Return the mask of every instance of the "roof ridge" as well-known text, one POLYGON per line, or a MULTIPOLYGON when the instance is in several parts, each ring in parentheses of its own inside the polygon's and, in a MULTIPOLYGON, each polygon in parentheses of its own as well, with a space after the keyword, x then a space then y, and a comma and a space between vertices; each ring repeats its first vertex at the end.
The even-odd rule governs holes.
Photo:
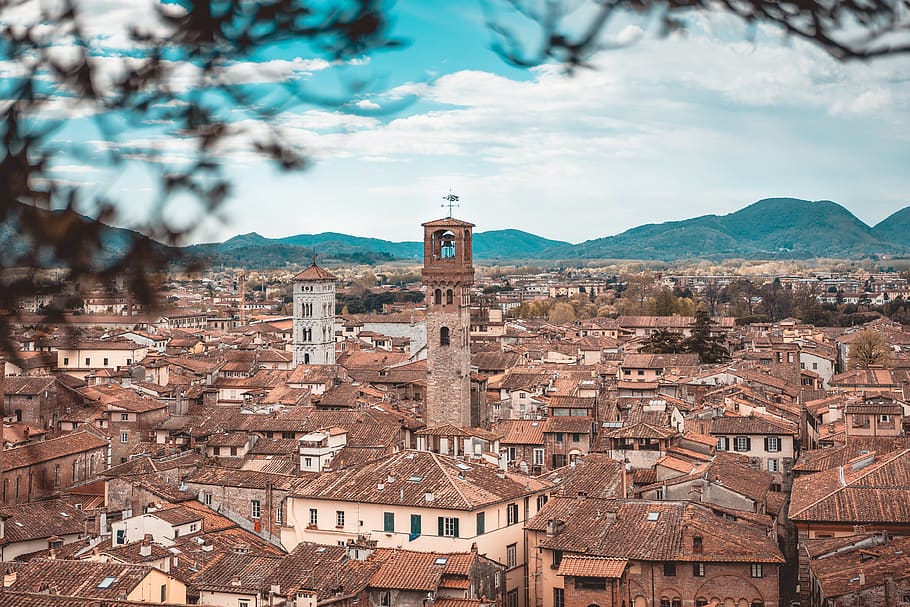
POLYGON ((438 459, 438 454, 433 452, 429 452, 434 462, 440 469, 453 488, 465 504, 469 507, 474 506, 466 497, 449 474, 447 467, 438 459))

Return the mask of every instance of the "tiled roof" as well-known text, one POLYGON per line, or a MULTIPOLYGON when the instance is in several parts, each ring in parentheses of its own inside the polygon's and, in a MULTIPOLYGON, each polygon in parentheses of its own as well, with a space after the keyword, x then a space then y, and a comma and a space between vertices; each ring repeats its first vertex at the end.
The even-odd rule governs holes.
MULTIPOLYGON (((93 597, 68 597, 43 593, 29 593, 13 592, 8 590, 0 593, 0 607, 99 607, 98 599, 93 597)), ((149 603, 110 599, 106 598, 103 603, 104 607, 147 607, 149 603)), ((186 604, 156 603, 160 607, 184 607, 186 604)))
POLYGON ((107 440, 85 431, 78 431, 57 438, 41 441, 10 449, 4 450, 2 460, 2 470, 7 471, 52 460, 74 454, 107 448, 108 444, 107 440))
POLYGON ((572 555, 566 555, 561 561, 557 575, 566 576, 612 578, 620 578, 624 572, 629 560, 613 558, 572 555))
POLYGON ((220 468, 212 466, 205 466, 185 477, 185 482, 190 483, 208 485, 216 485, 230 487, 264 489, 271 486, 278 490, 285 490, 290 488, 295 477, 277 474, 239 469, 220 468))
MULTIPOLYGON (((811 560, 809 566, 826 600, 833 602, 843 595, 850 595, 875 586, 884 588, 887 578, 905 578, 910 570, 910 538, 904 537, 894 539, 886 544, 879 546, 871 546, 811 560)), ((870 604, 885 604, 882 602, 876 603, 875 598, 870 598, 870 604)))
POLYGON ((381 504, 407 505, 460 510, 473 510, 480 507, 525 496, 550 486, 547 482, 502 472, 483 465, 468 465, 458 459, 429 452, 406 450, 378 461, 344 470, 324 473, 292 493, 295 497, 381 504), (433 494, 430 503, 426 499, 427 492, 433 494))
POLYGON ((76 561, 35 559, 18 567, 16 579, 7 589, 14 592, 39 592, 42 588, 53 587, 60 595, 69 596, 93 597, 100 599, 116 599, 132 592, 152 570, 150 566, 138 565, 129 565, 88 561, 76 561), (110 583, 101 583, 111 577, 110 583))
POLYGON ((595 453, 590 453, 577 459, 574 466, 563 467, 546 474, 543 478, 553 483, 565 496, 574 496, 582 494, 595 498, 618 498, 624 496, 622 468, 623 464, 603 454, 595 453))
POLYGON ((453 575, 466 576, 470 573, 476 554, 470 553, 432 553, 403 550, 377 549, 370 559, 380 565, 371 575, 369 583, 370 587, 422 591, 436 591, 444 575, 453 575))
POLYGON ((564 526, 556 535, 543 539, 541 545, 551 549, 597 556, 648 561, 758 562, 783 563, 783 558, 775 542, 761 529, 727 520, 714 514, 708 507, 688 502, 656 501, 621 501, 554 497, 525 527, 545 532, 548 519, 563 520, 564 526), (693 548, 693 536, 702 537, 702 551, 696 552, 693 548))
POLYGON ((48 376, 29 377, 25 376, 20 377, 15 376, 13 377, 6 377, 3 381, 3 388, 6 396, 15 395, 36 395, 46 390, 51 390, 55 385, 55 378, 48 376))
POLYGON ((748 416, 734 416, 715 417, 712 421, 710 431, 712 435, 735 434, 750 435, 798 435, 796 424, 769 416, 752 415, 748 416))
POLYGON ((840 466, 861 455, 873 452, 877 453, 879 457, 886 457, 889 453, 903 449, 910 448, 910 437, 905 436, 901 437, 850 437, 844 445, 827 448, 810 450, 802 452, 793 470, 803 472, 816 472, 831 469, 840 466))
POLYGON ((794 479, 788 518, 795 521, 819 521, 856 524, 875 523, 910 524, 910 449, 904 449, 881 458, 871 453, 836 468, 794 479))
POLYGON ((543 421, 522 420, 501 420, 495 424, 494 430, 499 433, 504 437, 500 441, 502 445, 515 444, 544 445, 544 436, 543 434, 545 425, 543 421))
POLYGON ((319 281, 334 280, 337 278, 334 275, 320 267, 314 262, 313 264, 293 277, 293 281, 319 281))
POLYGON ((666 439, 678 434, 674 430, 642 422, 626 426, 602 433, 602 438, 630 438, 634 439, 647 438, 666 439))
POLYGON ((281 596, 288 596, 300 589, 315 590, 318 602, 334 596, 336 589, 340 587, 346 595, 354 594, 366 588, 370 575, 379 565, 348 559, 345 547, 302 542, 275 567, 266 573, 265 586, 279 585, 281 596))
POLYGON ((85 532, 85 517, 82 511, 61 500, 51 500, 0 507, 0 516, 5 517, 5 534, 0 543, 6 544, 66 535, 81 534, 85 532))

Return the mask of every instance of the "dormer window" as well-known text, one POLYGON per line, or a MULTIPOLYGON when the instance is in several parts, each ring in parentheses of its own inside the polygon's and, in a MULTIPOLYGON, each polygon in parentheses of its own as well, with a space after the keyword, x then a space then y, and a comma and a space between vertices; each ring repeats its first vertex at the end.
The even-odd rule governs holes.
POLYGON ((692 541, 693 539, 693 552, 697 553, 701 553, 703 550, 703 538, 700 536, 693 536, 692 541))

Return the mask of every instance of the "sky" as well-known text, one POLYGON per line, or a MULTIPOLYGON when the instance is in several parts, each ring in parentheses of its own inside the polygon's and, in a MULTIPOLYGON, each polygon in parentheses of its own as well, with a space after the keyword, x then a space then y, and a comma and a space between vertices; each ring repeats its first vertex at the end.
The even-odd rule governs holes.
MULTIPOLYGON (((494 37, 485 21, 490 4, 474 1, 401 0, 388 6, 392 35, 407 42, 403 49, 372 53, 341 64, 324 60, 303 44, 287 43, 232 66, 228 75, 266 98, 289 83, 317 95, 335 95, 353 81, 368 83, 341 107, 299 104, 273 121, 311 154, 312 166, 300 173, 281 173, 245 146, 265 126, 241 115, 232 118, 240 134, 220 152, 235 189, 219 220, 188 212, 180 198, 164 211, 192 225, 191 242, 216 241, 252 231, 271 237, 332 231, 399 241, 420 239, 420 223, 446 215, 441 199, 451 191, 461 197, 456 216, 476 223, 478 231, 513 228, 572 243, 615 234, 638 225, 734 211, 762 198, 780 196, 837 201, 871 226, 910 202, 910 57, 841 63, 807 43, 785 37, 769 25, 750 30, 730 16, 689 14, 685 33, 662 38, 649 18, 623 14, 608 27, 604 39, 624 47, 595 53, 588 68, 568 74, 562 65, 546 64, 527 69, 512 67, 491 49, 494 37)), ((142 128, 121 124, 114 142, 101 140, 93 111, 64 96, 51 109, 67 120, 56 136, 64 143, 77 142, 94 151, 83 158, 59 157, 54 174, 58 179, 119 200, 124 226, 142 216, 157 192, 149 174, 163 163, 185 161, 190 142, 164 134, 151 123, 142 128), (155 149, 163 155, 152 163, 143 153, 116 174, 93 160, 111 145, 127 149, 155 149)), ((133 49, 126 33, 129 23, 153 21, 147 0, 84 0, 90 38, 100 60, 110 61, 112 75, 133 49)), ((174 86, 192 87, 193 67, 174 61, 174 86)), ((0 60, 0 81, 15 74, 15 65, 0 60)), ((517 26, 525 42, 533 47, 533 29, 517 26)), ((497 12, 502 23, 518 24, 518 16, 497 12)))

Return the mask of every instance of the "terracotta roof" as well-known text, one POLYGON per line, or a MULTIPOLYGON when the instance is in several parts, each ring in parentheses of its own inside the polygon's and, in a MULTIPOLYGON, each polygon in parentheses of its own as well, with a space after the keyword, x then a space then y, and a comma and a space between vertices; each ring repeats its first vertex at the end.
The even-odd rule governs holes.
POLYGON ((504 473, 501 479, 498 471, 484 465, 468 465, 458 459, 429 452, 406 450, 377 461, 340 471, 323 473, 307 485, 297 489, 292 495, 296 497, 366 503, 404 505, 461 510, 473 510, 480 507, 533 494, 551 485, 545 481, 504 473), (426 501, 426 493, 432 493, 432 501, 426 501))
POLYGON ((725 434, 760 435, 798 435, 796 424, 769 416, 752 415, 748 416, 734 416, 717 417, 712 419, 710 432, 712 435, 725 434))
POLYGON ((108 441, 89 432, 83 431, 78 431, 57 438, 41 441, 10 449, 4 450, 2 460, 2 470, 7 471, 37 464, 75 454, 108 448, 108 441))
MULTIPOLYGON (((873 545, 811 560, 809 567, 821 589, 823 598, 835 602, 839 596, 850 595, 874 587, 880 587, 888 595, 884 588, 887 578, 906 580, 910 566, 910 538, 903 537, 894 539, 883 545, 873 545)), ((874 595, 870 595, 870 602, 875 603, 874 595)))
POLYGON ((495 424, 494 431, 502 434, 501 445, 516 444, 521 444, 544 445, 544 432, 545 422, 542 420, 537 421, 527 420, 501 420, 495 424))
POLYGON ((321 545, 302 541, 292 552, 266 574, 265 586, 278 585, 282 596, 289 596, 302 589, 317 591, 317 601, 323 601, 335 595, 335 589, 341 587, 346 595, 355 594, 366 588, 372 573, 379 565, 348 559, 345 547, 333 545, 321 545))
POLYGON ((44 587, 54 587, 60 595, 69 596, 92 597, 99 599, 115 599, 129 594, 151 573, 152 568, 148 566, 81 561, 53 560, 35 559, 17 568, 17 578, 7 589, 13 592, 37 592, 44 587))
POLYGON ((0 543, 6 544, 66 535, 81 534, 85 533, 85 516, 82 512, 63 500, 51 500, 15 505, 11 505, 0 507, 0 516, 5 517, 5 534, 0 543))
POLYGON ((422 223, 421 225, 425 227, 475 227, 475 224, 450 217, 449 217, 422 223))
POLYGON ((621 578, 628 563, 627 559, 571 555, 567 555, 561 560, 557 575, 582 577, 621 578))
POLYGON ((622 468, 623 464, 603 454, 595 453, 590 453, 577 459, 574 466, 566 466, 550 472, 542 477, 553 483, 557 489, 567 496, 574 496, 582 494, 593 498, 618 498, 624 496, 622 468))
POLYGON ((335 280, 336 278, 333 274, 320 267, 314 262, 310 266, 293 277, 293 281, 322 281, 335 280))
POLYGON ((419 591, 435 591, 442 581, 443 577, 448 575, 467 576, 470 572, 477 555, 473 553, 433 553, 404 550, 376 549, 370 560, 380 565, 370 577, 369 586, 376 588, 383 588, 419 591))
POLYGON ((873 453, 862 455, 848 463, 835 468, 794 479, 788 518, 795 521, 819 521, 856 524, 875 523, 910 524, 910 449, 904 449, 880 458, 873 453))

